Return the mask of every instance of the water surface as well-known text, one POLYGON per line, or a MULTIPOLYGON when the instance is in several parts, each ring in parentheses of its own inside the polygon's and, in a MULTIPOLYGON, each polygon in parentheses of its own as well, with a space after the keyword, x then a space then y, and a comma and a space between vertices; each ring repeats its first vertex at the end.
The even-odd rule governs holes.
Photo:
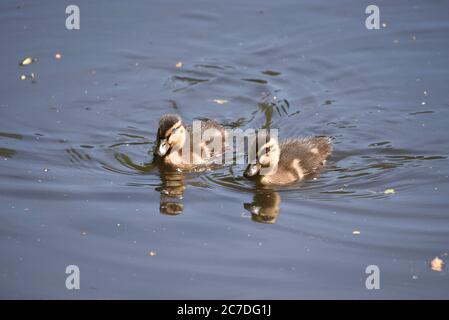
POLYGON ((81 11, 81 30, 65 30, 65 8, 69 1, 4 1, 0 5, 1 75, 0 100, 0 298, 310 298, 449 298, 448 268, 436 273, 428 265, 436 255, 449 263, 448 163, 449 83, 449 4, 441 1, 378 1, 383 27, 379 30, 365 29, 367 1, 344 0, 333 3, 322 1, 135 1, 128 3, 105 1, 77 1, 81 11), (264 189, 241 177, 245 166, 235 165, 203 173, 181 174, 151 165, 151 155, 159 117, 167 112, 180 114, 187 124, 197 118, 214 118, 230 128, 280 128, 280 138, 311 135, 334 136, 334 153, 320 177, 282 188, 264 189), (65 286, 65 267, 71 264, 80 266, 82 289, 69 291, 65 286), (365 267, 372 264, 380 266, 381 290, 365 289, 365 267), (28 55, 39 60, 22 68, 18 63, 28 55), (250 209, 258 206, 260 215, 251 215, 250 209), (35 79, 20 80, 20 76, 33 74, 35 79), (395 189, 395 194, 384 194, 385 189, 395 189))

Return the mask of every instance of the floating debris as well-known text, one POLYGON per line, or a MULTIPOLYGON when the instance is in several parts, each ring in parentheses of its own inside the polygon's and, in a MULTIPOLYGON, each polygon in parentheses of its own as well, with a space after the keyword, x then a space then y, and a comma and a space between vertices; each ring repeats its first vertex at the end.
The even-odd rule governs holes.
POLYGON ((212 101, 218 104, 224 104, 229 102, 228 100, 222 99, 213 99, 212 101))
POLYGON ((444 261, 438 257, 435 257, 431 262, 431 269, 435 271, 439 272, 443 271, 444 265, 444 261))
POLYGON ((50 171, 49 170, 48 168, 44 168, 43 171, 44 172, 46 173, 50 171))
POLYGON ((88 233, 84 231, 80 233, 82 234, 80 235, 86 236, 87 234, 88 233))
POLYGON ((359 235, 362 233, 358 230, 355 230, 351 233, 354 235, 359 235))
POLYGON ((28 80, 32 80, 32 82, 35 82, 36 76, 34 73, 32 73, 28 75, 24 74, 22 74, 19 79, 23 81, 28 80))
POLYGON ((183 65, 183 63, 179 61, 180 62, 177 62, 175 66, 177 67, 175 68, 181 68, 183 65))
POLYGON ((385 189, 384 192, 384 194, 388 195, 389 194, 395 194, 395 189, 391 188, 387 189, 385 189))
POLYGON ((154 251, 149 251, 148 255, 151 256, 156 256, 156 252, 154 251))
POLYGON ((426 90, 424 90, 423 94, 426 96, 428 96, 428 91, 426 90))
POLYGON ((55 59, 59 60, 60 58, 61 60, 62 56, 60 53, 56 53, 54 57, 55 57, 55 59))
POLYGON ((386 23, 382 23, 382 27, 385 28, 387 27, 387 24, 386 23))
POLYGON ((37 61, 37 59, 31 57, 27 57, 25 58, 21 61, 19 65, 22 66, 28 65, 33 63, 37 61))

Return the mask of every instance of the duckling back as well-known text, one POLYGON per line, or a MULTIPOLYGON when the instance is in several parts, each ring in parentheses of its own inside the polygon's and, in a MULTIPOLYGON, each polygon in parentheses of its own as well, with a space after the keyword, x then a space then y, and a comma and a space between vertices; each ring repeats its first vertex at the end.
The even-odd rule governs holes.
POLYGON ((327 137, 309 137, 307 138, 290 139, 281 143, 280 146, 281 151, 280 154, 279 165, 281 169, 289 170, 292 163, 297 162, 305 176, 306 175, 312 174, 318 171, 324 164, 327 158, 332 152, 332 146, 331 139, 327 137))

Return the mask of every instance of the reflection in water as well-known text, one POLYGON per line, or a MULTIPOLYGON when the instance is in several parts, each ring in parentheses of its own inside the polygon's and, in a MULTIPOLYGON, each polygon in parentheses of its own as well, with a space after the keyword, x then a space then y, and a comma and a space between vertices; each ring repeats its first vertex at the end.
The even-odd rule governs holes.
POLYGON ((243 207, 251 213, 251 219, 256 222, 270 224, 274 224, 279 214, 280 210, 281 197, 279 193, 271 189, 256 189, 251 203, 245 203, 243 207))
POLYGON ((183 198, 184 192, 186 188, 185 183, 185 178, 184 173, 176 170, 160 168, 160 174, 162 182, 162 185, 155 189, 160 192, 160 208, 159 206, 160 213, 170 215, 178 215, 182 213, 184 206, 183 202, 183 198))

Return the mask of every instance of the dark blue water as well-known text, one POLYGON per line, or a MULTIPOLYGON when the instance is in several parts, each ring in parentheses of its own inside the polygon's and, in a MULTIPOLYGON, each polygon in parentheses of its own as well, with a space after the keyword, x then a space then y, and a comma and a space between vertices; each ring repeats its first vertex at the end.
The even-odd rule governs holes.
POLYGON ((449 94, 449 3, 441 1, 377 1, 383 25, 379 31, 365 29, 367 1, 134 1, 76 1, 81 11, 80 30, 65 29, 67 1, 4 1, 0 3, 0 239, 0 298, 8 298, 394 298, 449 298, 448 268, 435 272, 429 264, 436 256, 449 263, 449 173, 448 158, 449 94), (210 117, 232 128, 280 128, 280 138, 310 135, 334 136, 334 153, 319 178, 281 188, 261 189, 242 177, 244 165, 233 165, 199 174, 170 174, 150 164, 159 116, 167 112, 180 114, 187 124, 196 118, 210 117), (74 264, 80 267, 81 290, 66 290, 65 267, 74 264), (380 268, 380 290, 365 289, 365 268, 374 264, 380 268), (247 209, 251 204, 263 208, 264 216, 251 216, 247 209), (35 63, 22 67, 18 64, 27 55, 38 59, 35 63), (35 79, 20 80, 20 76, 33 74, 35 79), (385 189, 395 189, 395 194, 384 194, 385 189), (214 99, 229 101, 219 105, 214 99))

